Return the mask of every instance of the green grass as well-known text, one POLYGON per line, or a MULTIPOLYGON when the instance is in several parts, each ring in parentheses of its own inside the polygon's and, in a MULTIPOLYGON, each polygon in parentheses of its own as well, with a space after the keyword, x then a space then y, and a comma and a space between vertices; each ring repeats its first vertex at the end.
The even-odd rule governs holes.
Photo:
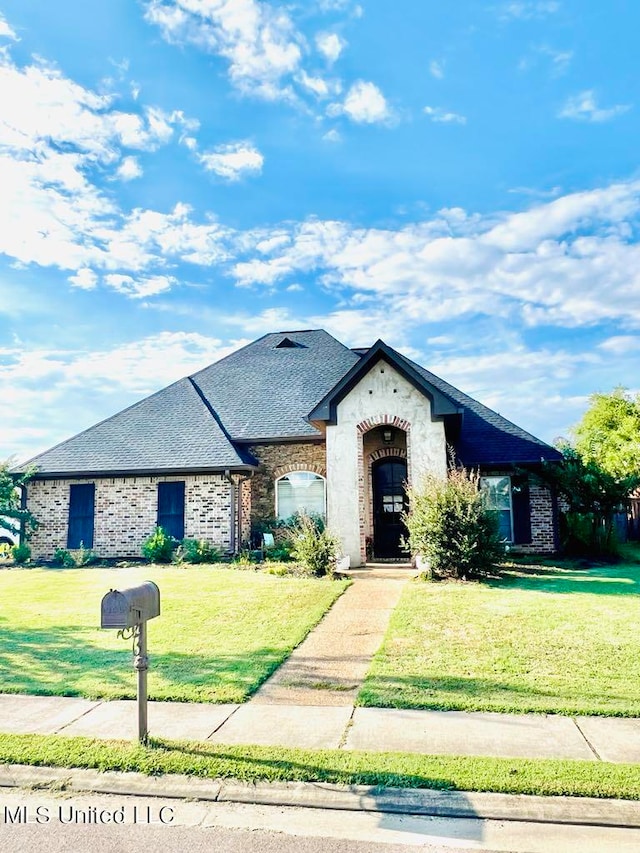
POLYGON ((0 571, 0 692, 85 696, 91 698, 126 698, 135 697, 135 678, 132 666, 131 642, 117 638, 115 630, 100 630, 100 598, 112 588, 123 588, 148 579, 157 582, 161 592, 161 616, 149 622, 149 697, 175 701, 242 702, 282 663, 345 588, 346 582, 297 578, 278 578, 271 575, 207 566, 183 568, 144 565, 126 569, 33 569, 0 571))
POLYGON ((44 766, 91 768, 101 770, 136 771, 152 775, 175 773, 210 778, 224 778, 245 781, 297 781, 474 791, 490 791, 521 794, 585 796, 607 798, 640 799, 640 765, 583 761, 511 759, 319 750, 248 746, 224 746, 216 744, 155 740, 148 748, 127 742, 35 735, 0 735, 0 762, 44 766))
POLYGON ((637 548, 626 548, 626 562, 584 569, 566 567, 511 565, 499 577, 482 583, 415 583, 408 585, 392 619, 383 644, 374 660, 357 701, 362 705, 407 708, 640 716, 640 553, 637 548))

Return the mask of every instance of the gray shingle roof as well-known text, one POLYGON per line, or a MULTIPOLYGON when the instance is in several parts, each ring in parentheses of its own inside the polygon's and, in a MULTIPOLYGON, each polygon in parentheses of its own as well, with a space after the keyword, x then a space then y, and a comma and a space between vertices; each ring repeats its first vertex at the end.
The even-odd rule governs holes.
POLYGON ((542 458, 549 461, 562 459, 562 454, 554 448, 526 431, 409 359, 399 354, 400 358, 414 367, 423 377, 462 408, 463 412, 460 434, 456 441, 456 451, 462 463, 467 466, 515 463, 519 464, 540 462, 542 458))
POLYGON ((39 476, 133 472, 164 472, 218 468, 235 468, 256 462, 233 446, 189 379, 185 378, 73 437, 25 463, 35 465, 39 476))
POLYGON ((307 416, 317 403, 359 359, 357 355, 323 330, 269 334, 197 373, 192 377, 217 413, 232 438, 242 440, 263 438, 270 439, 301 436, 318 436, 318 431, 307 421, 307 416), (286 338, 302 346, 277 347, 286 338))
MULTIPOLYGON (((366 369, 366 349, 350 350, 322 329, 268 334, 227 357, 141 401, 25 463, 36 465, 40 476, 156 472, 239 469, 258 464, 243 446, 243 442, 319 436, 307 417, 358 362, 366 369)), ((557 451, 425 369, 380 342, 393 361, 410 368, 415 382, 423 380, 452 402, 451 412, 462 410, 461 431, 455 445, 461 460, 468 465, 533 462, 561 457, 557 451)))

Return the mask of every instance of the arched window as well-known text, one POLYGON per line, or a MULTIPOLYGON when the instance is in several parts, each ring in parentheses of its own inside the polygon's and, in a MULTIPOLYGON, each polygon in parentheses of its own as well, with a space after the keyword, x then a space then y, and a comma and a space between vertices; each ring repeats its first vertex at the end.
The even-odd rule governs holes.
POLYGON ((325 478, 310 471, 295 471, 279 478, 276 482, 276 517, 280 519, 286 519, 299 512, 303 512, 325 516, 325 478))

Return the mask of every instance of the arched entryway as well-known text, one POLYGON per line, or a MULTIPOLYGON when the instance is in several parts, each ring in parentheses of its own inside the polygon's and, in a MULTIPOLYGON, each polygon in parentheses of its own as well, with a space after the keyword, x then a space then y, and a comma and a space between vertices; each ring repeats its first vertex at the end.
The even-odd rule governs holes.
POLYGON ((376 558, 399 558, 405 556, 402 549, 401 540, 407 534, 402 519, 402 514, 407 508, 406 484, 407 480, 407 460, 399 457, 388 457, 374 461, 372 468, 373 537, 373 551, 376 558))

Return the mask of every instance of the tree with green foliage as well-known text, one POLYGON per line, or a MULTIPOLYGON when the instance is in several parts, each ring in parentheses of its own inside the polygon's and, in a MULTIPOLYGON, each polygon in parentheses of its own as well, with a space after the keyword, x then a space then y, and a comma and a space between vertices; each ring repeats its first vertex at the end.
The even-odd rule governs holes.
POLYGON ((11 459, 0 464, 0 535, 3 530, 8 531, 14 535, 18 534, 24 524, 24 538, 28 540, 31 532, 37 528, 38 522, 28 510, 21 508, 21 502, 20 487, 25 486, 35 473, 31 470, 18 474, 11 471, 11 459))
POLYGON ((575 449, 585 463, 598 465, 601 470, 622 482, 626 478, 640 475, 640 394, 633 395, 621 386, 607 394, 601 393, 594 394, 590 399, 590 406, 572 432, 575 437, 575 449))
POLYGON ((568 553, 602 557, 616 554, 615 515, 624 507, 629 496, 640 484, 640 473, 631 473, 624 476, 616 475, 604 469, 600 462, 581 455, 578 449, 565 442, 561 448, 565 462, 561 465, 545 463, 539 475, 540 479, 562 497, 566 505, 562 535, 562 549, 568 553))

